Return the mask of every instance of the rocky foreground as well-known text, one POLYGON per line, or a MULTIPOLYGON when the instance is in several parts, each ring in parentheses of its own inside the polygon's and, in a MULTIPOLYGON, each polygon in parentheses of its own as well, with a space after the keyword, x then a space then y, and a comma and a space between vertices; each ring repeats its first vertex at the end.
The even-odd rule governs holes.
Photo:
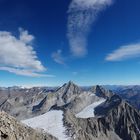
POLYGON ((0 140, 57 140, 56 138, 46 133, 41 132, 41 130, 39 131, 38 129, 38 131, 31 128, 17 121, 17 120, 6 113, 4 112, 0 112, 0 140))

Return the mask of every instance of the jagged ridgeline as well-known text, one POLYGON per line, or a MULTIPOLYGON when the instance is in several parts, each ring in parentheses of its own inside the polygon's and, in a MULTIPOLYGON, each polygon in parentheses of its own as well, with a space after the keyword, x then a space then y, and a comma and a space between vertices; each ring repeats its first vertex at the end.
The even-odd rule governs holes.
POLYGON ((98 85, 87 88, 79 87, 71 81, 62 86, 53 88, 44 87, 24 88, 19 87, 5 88, 0 88, 0 108, 2 112, 0 114, 0 139, 5 140, 56 140, 54 139, 63 140, 140 140, 140 115, 139 111, 132 106, 118 95, 114 94, 112 91, 108 90, 103 87, 98 85))

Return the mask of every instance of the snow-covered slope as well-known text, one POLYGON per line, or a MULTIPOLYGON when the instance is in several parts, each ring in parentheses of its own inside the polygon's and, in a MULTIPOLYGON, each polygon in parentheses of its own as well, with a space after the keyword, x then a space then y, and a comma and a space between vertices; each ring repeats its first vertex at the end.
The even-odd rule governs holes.
POLYGON ((95 108, 99 105, 105 101, 105 99, 99 99, 101 100, 97 101, 86 107, 80 112, 77 114, 76 115, 77 118, 88 118, 96 116, 94 114, 94 108, 95 108))
POLYGON ((65 134, 65 127, 63 125, 63 111, 57 110, 54 110, 50 111, 42 115, 32 118, 25 120, 24 120, 21 122, 33 128, 40 129, 42 129, 47 132, 54 136, 60 140, 67 140, 68 138, 65 134))

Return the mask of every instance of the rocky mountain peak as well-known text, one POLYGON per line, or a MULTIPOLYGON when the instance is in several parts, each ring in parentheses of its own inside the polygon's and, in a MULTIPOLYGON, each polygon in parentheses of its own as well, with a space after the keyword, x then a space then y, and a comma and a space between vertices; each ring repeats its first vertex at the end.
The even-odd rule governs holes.
POLYGON ((70 80, 67 84, 73 85, 77 85, 72 81, 70 80))
POLYGON ((95 95, 96 93, 96 96, 103 97, 104 98, 108 98, 114 94, 110 91, 99 85, 95 85, 97 86, 93 86, 91 89, 91 93, 92 91, 95 95))
POLYGON ((78 95, 80 94, 82 90, 81 89, 80 87, 79 87, 71 81, 69 81, 69 82, 64 84, 63 86, 58 89, 57 90, 56 92, 58 93, 60 98, 62 98, 62 99, 64 103, 68 103, 69 102, 73 99, 78 95))
POLYGON ((69 82, 64 84, 61 88, 67 89, 71 88, 75 88, 80 89, 78 86, 78 84, 77 86, 74 82, 70 81, 69 82))

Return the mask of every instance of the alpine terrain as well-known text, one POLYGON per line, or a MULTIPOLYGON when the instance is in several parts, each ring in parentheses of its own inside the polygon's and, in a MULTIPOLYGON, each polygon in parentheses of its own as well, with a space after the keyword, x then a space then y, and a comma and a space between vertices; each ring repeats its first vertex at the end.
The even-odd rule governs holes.
POLYGON ((74 84, 71 80, 60 87, 51 88, 47 87, 41 87, 25 88, 21 87, 1 88, 0 91, 0 107, 1 111, 0 116, 0 139, 5 140, 65 140, 140 140, 140 115, 139 111, 128 102, 119 95, 114 92, 107 89, 102 86, 97 85, 89 88, 83 88, 74 84))

